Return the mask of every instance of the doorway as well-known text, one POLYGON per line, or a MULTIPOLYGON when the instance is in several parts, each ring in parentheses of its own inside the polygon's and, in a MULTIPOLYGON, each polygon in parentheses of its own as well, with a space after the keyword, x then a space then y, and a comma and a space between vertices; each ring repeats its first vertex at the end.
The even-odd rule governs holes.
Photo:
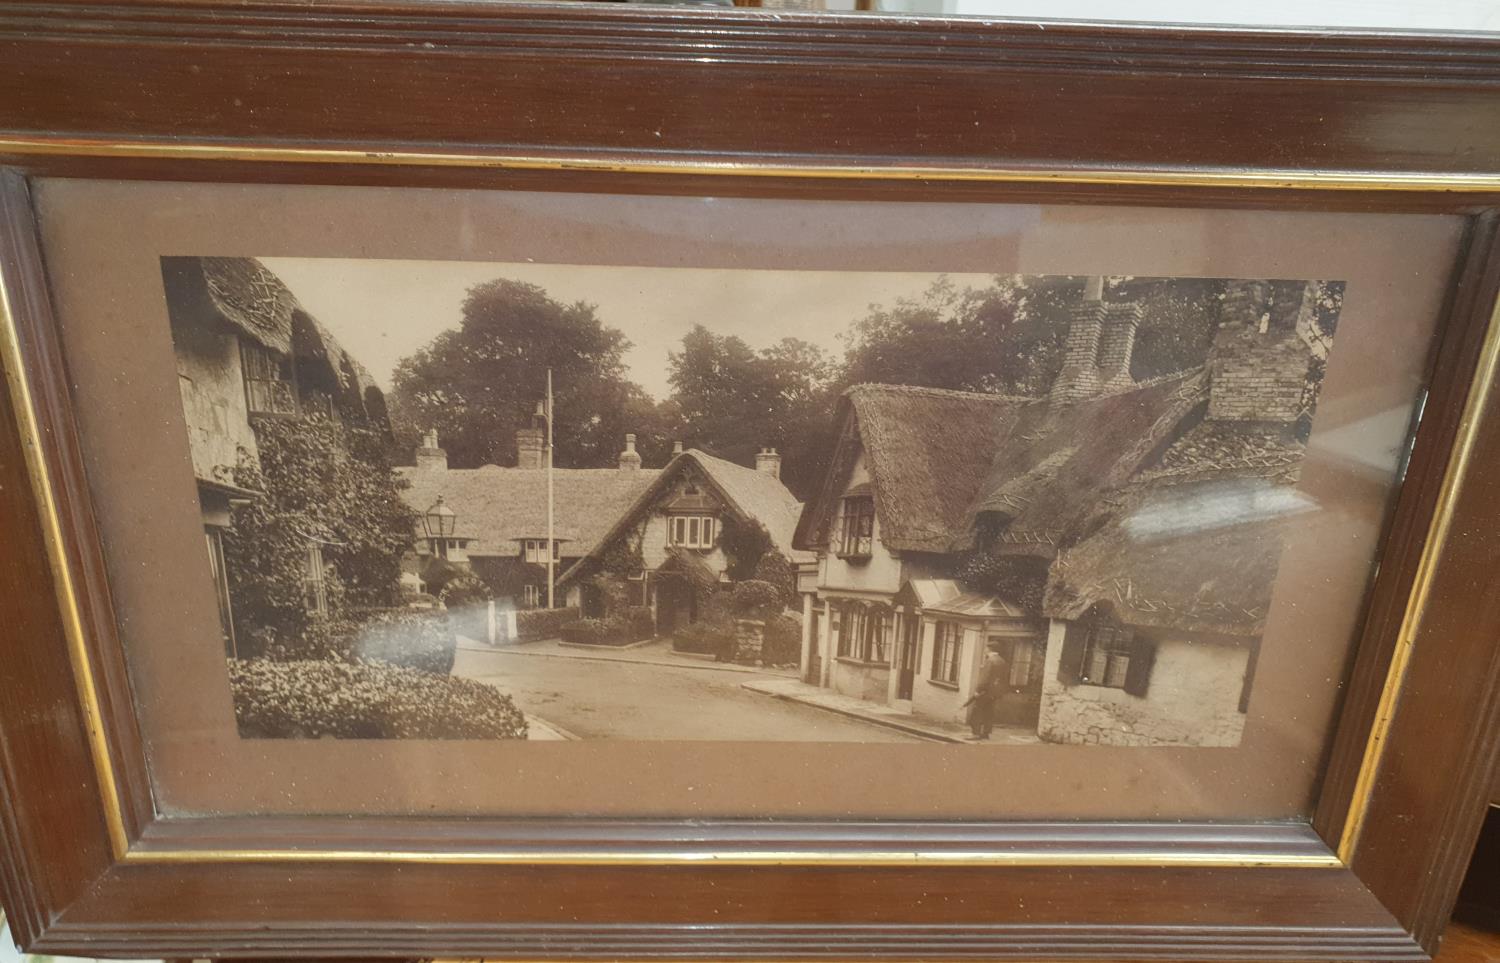
POLYGON ((682 577, 669 575, 655 580, 658 634, 670 635, 692 623, 696 618, 695 596, 691 584, 682 577))
POLYGON ((901 616, 901 629, 897 667, 898 675, 896 698, 900 700, 909 700, 913 699, 915 672, 920 641, 920 620, 915 614, 906 613, 901 616))

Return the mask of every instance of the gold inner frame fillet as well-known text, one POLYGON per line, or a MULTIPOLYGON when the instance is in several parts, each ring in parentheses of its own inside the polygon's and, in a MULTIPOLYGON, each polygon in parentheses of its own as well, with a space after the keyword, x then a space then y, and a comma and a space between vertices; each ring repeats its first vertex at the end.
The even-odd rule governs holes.
MULTIPOLYGON (((88 653, 73 572, 68 565, 61 520, 45 458, 31 385, 28 381, 6 279, 0 277, 0 362, 6 370, 46 541, 115 857, 127 862, 403 862, 436 864, 929 865, 1058 866, 1345 867, 1357 847, 1396 703, 1430 593, 1436 562, 1450 529, 1458 493, 1469 469, 1480 414, 1489 400, 1500 357, 1500 303, 1491 313, 1480 360, 1448 463, 1337 849, 1323 854, 1149 852, 1113 853, 1049 850, 910 851, 873 848, 865 851, 757 850, 709 852, 648 846, 565 852, 306 849, 209 850, 132 847, 125 830, 122 804, 102 719, 95 675, 88 653)), ((644 159, 627 161, 588 156, 553 156, 406 150, 398 151, 99 140, 0 137, 0 155, 328 165, 332 164, 708 176, 908 181, 1450 193, 1500 193, 1500 174, 1389 173, 1354 171, 986 168, 967 166, 796 165, 710 160, 644 159)))

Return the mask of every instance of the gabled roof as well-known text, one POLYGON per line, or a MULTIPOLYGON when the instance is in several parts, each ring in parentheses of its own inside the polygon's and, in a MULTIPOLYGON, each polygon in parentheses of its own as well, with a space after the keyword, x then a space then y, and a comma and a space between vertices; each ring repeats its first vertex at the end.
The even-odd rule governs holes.
POLYGON ((1040 401, 1021 408, 1003 439, 993 449, 987 475, 961 525, 955 526, 953 548, 970 547, 976 522, 985 519, 1003 543, 1054 546, 1061 544, 1108 493, 1126 482, 1150 457, 1158 455, 1207 401, 1208 375, 1201 368, 1059 408, 1040 401))
MULTIPOLYGON (((410 486, 402 493, 407 504, 420 514, 436 502, 440 495, 457 516, 457 534, 474 538, 468 553, 478 556, 504 556, 518 553, 520 539, 546 537, 546 472, 541 469, 503 468, 492 465, 474 469, 401 468, 397 470, 410 486)), ((608 469, 556 469, 554 473, 555 504, 554 531, 568 556, 590 551, 615 522, 662 473, 657 469, 626 470, 608 469)))
POLYGON ((989 473, 993 454, 1020 411, 1036 404, 1035 400, 1000 395, 906 386, 868 384, 850 388, 840 401, 836 417, 842 427, 823 489, 809 505, 797 529, 796 546, 809 550, 824 544, 856 454, 863 449, 871 472, 881 541, 892 550, 946 552, 956 532, 967 525, 967 513, 989 473))
MULTIPOLYGON (((728 509, 742 519, 757 521, 764 525, 774 545, 794 563, 809 560, 811 556, 793 548, 793 534, 803 506, 776 476, 724 460, 697 449, 691 449, 673 457, 666 467, 654 473, 653 482, 640 492, 632 502, 613 519, 604 533, 589 546, 586 556, 604 548, 618 535, 632 527, 644 513, 650 511, 672 480, 694 465, 699 469, 728 509)), ((565 581, 581 570, 576 565, 562 574, 565 581)))

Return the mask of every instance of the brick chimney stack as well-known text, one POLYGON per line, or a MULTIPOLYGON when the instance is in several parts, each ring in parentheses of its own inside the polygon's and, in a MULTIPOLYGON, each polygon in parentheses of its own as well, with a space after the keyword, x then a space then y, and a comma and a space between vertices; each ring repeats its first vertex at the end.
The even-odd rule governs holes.
POLYGON ((1130 388, 1136 382, 1130 371, 1137 331, 1143 314, 1139 304, 1111 304, 1106 306, 1106 316, 1099 347, 1098 362, 1101 379, 1101 393, 1130 388))
POLYGON ((1302 327, 1311 323, 1316 294, 1314 284, 1249 280, 1230 282, 1223 301, 1221 321, 1209 354, 1210 388, 1208 419, 1219 421, 1293 423, 1300 415, 1312 352, 1299 333, 1302 327))
POLYGON ((1083 299, 1074 309, 1065 344, 1063 365, 1052 387, 1050 399, 1053 404, 1064 404, 1083 400, 1098 394, 1103 384, 1098 364, 1099 350, 1107 309, 1102 299, 1103 277, 1089 277, 1085 283, 1083 299))
POLYGON ((636 452, 636 435, 628 432, 625 436, 625 447, 619 456, 618 466, 621 471, 634 471, 640 469, 642 462, 641 456, 636 452))
POLYGON ((526 427, 516 430, 517 467, 522 469, 539 470, 545 467, 545 432, 539 427, 526 427))
POLYGON ((438 446, 437 430, 431 429, 423 433, 422 445, 415 451, 415 459, 416 467, 421 470, 446 471, 448 467, 448 463, 446 451, 438 446))
POLYGON ((779 479, 782 456, 774 448, 764 447, 757 453, 755 466, 757 471, 768 474, 779 479))
POLYGON ((1106 304, 1103 300, 1103 277, 1091 277, 1086 280, 1082 301, 1074 309, 1065 344, 1064 363, 1053 385, 1049 400, 1054 407, 1081 401, 1109 392, 1127 389, 1135 383, 1130 369, 1142 310, 1138 304, 1106 304))

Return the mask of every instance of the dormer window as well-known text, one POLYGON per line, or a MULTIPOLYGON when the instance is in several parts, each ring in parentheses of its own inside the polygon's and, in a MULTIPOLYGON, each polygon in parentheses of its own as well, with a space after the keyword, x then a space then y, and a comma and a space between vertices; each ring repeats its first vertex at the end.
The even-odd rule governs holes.
POLYGON ((835 542, 835 551, 842 558, 862 559, 870 557, 873 549, 874 513, 873 497, 868 493, 848 494, 842 501, 838 532, 835 542))
POLYGON ((710 549, 714 547, 717 533, 717 519, 711 515, 689 515, 677 514, 668 517, 668 544, 674 547, 694 549, 710 549))
MULTIPOLYGON (((544 565, 547 563, 546 548, 546 539, 529 539, 523 541, 523 552, 524 560, 528 563, 544 565)), ((552 555, 554 561, 560 558, 560 542, 554 541, 552 555)))

